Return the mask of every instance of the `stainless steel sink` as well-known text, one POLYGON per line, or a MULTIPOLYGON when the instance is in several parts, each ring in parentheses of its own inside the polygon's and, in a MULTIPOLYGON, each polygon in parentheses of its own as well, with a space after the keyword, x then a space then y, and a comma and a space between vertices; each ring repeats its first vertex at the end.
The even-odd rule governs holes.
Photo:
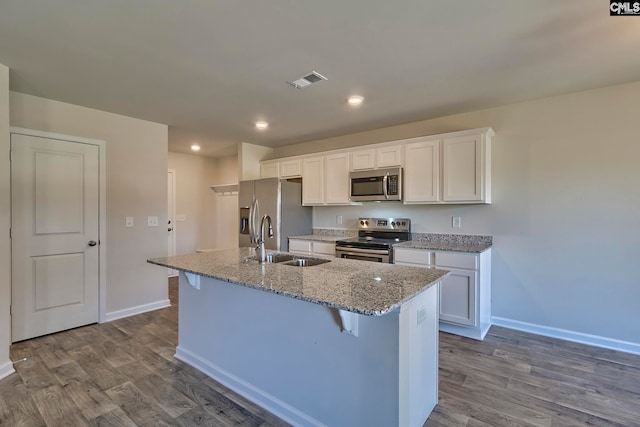
POLYGON ((285 262, 282 264, 285 265, 299 267, 308 267, 322 264, 330 262, 330 260, 321 259, 313 258, 300 258, 285 262))
MULTIPOLYGON (((266 255, 266 263, 279 263, 294 260, 296 257, 292 255, 288 254, 273 253, 269 253, 267 254, 266 255)), ((249 260, 253 260, 260 261, 259 256, 253 256, 249 258, 247 259, 249 260)))

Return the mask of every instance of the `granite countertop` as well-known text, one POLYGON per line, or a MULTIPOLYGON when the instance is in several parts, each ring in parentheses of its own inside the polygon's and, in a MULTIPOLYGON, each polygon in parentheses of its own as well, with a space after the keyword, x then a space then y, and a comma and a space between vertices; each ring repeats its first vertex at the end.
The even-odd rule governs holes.
POLYGON ((479 253, 483 252, 491 247, 493 240, 492 236, 470 235, 446 234, 424 233, 413 233, 410 241, 393 244, 394 248, 406 248, 427 250, 446 251, 474 253, 479 253))
POLYGON ((447 270, 421 268, 328 257, 313 256, 330 260, 330 262, 310 267, 294 267, 277 263, 261 265, 258 260, 248 259, 256 254, 253 248, 239 248, 178 256, 149 259, 150 263, 290 297, 330 307, 366 315, 384 315, 395 309, 449 274, 447 270))
POLYGON ((481 243, 476 244, 472 243, 441 242, 414 240, 393 244, 393 248, 405 248, 426 250, 445 251, 460 252, 475 253, 479 253, 483 252, 491 247, 491 244, 481 243))
POLYGON ((289 236, 289 239, 293 239, 310 241, 331 242, 335 242, 340 240, 344 240, 350 237, 345 236, 329 235, 323 235, 314 234, 310 235, 294 236, 289 236))

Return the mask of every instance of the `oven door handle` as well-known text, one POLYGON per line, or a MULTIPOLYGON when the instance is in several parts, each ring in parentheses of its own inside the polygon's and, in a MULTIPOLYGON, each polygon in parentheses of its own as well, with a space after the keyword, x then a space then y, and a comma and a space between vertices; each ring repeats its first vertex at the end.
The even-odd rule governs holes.
POLYGON ((366 249, 355 248, 347 246, 337 246, 336 249, 338 251, 346 251, 356 253, 373 254, 388 255, 390 251, 386 250, 366 249))

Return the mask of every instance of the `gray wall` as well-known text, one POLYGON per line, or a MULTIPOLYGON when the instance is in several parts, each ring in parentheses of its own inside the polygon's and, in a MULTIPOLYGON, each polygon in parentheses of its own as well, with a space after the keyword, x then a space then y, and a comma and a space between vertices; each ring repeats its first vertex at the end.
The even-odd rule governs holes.
POLYGON ((147 264, 145 259, 167 255, 167 230, 164 226, 146 227, 147 216, 158 216, 161 225, 167 222, 167 126, 150 122, 23 94, 10 92, 10 123, 14 126, 102 140, 106 141, 107 169, 106 183, 107 225, 106 237, 107 255, 106 273, 107 277, 107 314, 160 303, 167 301, 167 273, 165 269, 147 264), (125 228, 125 216, 134 216, 135 228, 125 228))
POLYGON ((636 268, 640 255, 640 163, 640 82, 627 84, 419 122, 275 149, 275 157, 280 157, 417 136, 489 126, 496 131, 492 149, 493 204, 469 206, 404 206, 400 204, 368 204, 358 207, 314 207, 314 227, 355 228, 355 218, 362 216, 407 216, 413 218, 413 232, 484 234, 494 235, 493 262, 493 316, 546 327, 561 329, 640 344, 640 277, 636 268), (451 229, 452 215, 462 216, 462 229, 451 229), (336 215, 344 215, 344 225, 336 226, 336 215))

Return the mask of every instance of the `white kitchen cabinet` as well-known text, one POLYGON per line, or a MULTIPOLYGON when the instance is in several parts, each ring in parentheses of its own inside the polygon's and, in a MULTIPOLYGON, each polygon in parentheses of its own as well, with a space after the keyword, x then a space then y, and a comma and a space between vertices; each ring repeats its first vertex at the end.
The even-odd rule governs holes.
POLYGON ((405 147, 404 176, 404 204, 430 203, 455 204, 480 203, 491 203, 491 151, 490 144, 493 131, 490 128, 469 132, 436 139, 428 137, 412 139, 405 147))
POLYGON ((379 148, 376 148, 376 162, 375 167, 379 168, 388 167, 393 167, 402 166, 402 145, 394 145, 392 146, 387 146, 379 148))
POLYGON ((296 178, 302 176, 302 172, 301 159, 293 159, 289 160, 281 160, 279 165, 280 167, 280 178, 296 178))
POLYGON ((440 304, 440 331, 464 336, 470 338, 483 340, 491 325, 491 248, 479 253, 470 253, 435 251, 407 248, 394 248, 394 259, 396 264, 429 268, 438 268, 451 271, 450 275, 441 281, 439 298, 440 304))
POLYGON ((320 205, 324 204, 324 156, 314 157, 302 159, 302 205, 307 206, 320 205))
POLYGON ((308 255, 326 255, 335 256, 335 243, 331 242, 324 242, 314 241, 295 239, 289 239, 289 252, 308 255))
POLYGON ((354 151, 351 154, 351 170, 358 170, 371 169, 375 168, 376 153, 374 148, 370 149, 354 151))
POLYGON ((491 203, 490 182, 490 145, 486 140, 486 135, 477 134, 452 138, 445 138, 442 142, 442 173, 443 182, 442 201, 447 202, 482 202, 491 203))
POLYGON ((324 175, 325 181, 325 196, 324 200, 326 204, 341 204, 343 205, 350 204, 349 195, 349 177, 350 157, 349 153, 338 153, 326 156, 325 161, 325 171, 324 175))
POLYGON ((415 203, 438 202, 440 197, 440 157, 439 152, 440 144, 440 140, 430 140, 425 138, 417 142, 410 143, 405 146, 405 164, 403 181, 404 189, 404 203, 415 203))
POLYGON ((373 148, 364 150, 359 150, 351 152, 351 170, 362 170, 387 167, 396 167, 402 165, 402 145, 394 145, 392 146, 385 146, 377 148, 373 148))
POLYGON ((260 163, 260 179, 269 178, 279 178, 279 161, 264 161, 260 163))

